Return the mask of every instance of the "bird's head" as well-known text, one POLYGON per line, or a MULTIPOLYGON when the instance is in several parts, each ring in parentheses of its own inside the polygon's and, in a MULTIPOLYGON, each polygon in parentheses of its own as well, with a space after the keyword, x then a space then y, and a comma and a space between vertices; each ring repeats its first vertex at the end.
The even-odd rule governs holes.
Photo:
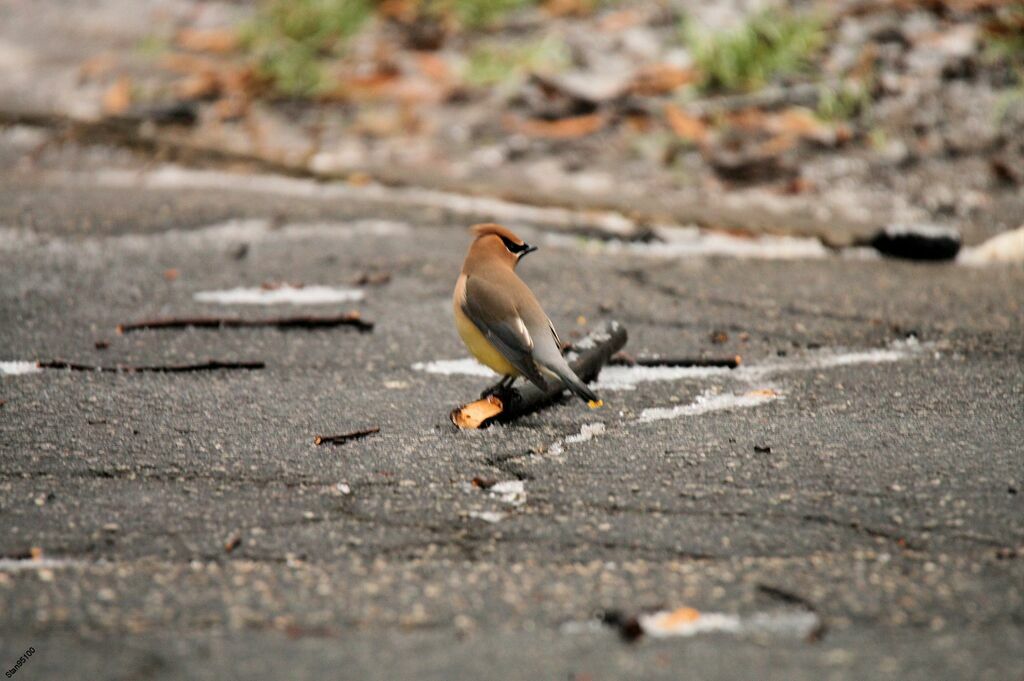
POLYGON ((537 247, 530 245, 510 230, 503 226, 495 223, 485 223, 472 226, 471 231, 476 237, 470 249, 470 257, 495 258, 513 269, 521 258, 537 249, 537 247))

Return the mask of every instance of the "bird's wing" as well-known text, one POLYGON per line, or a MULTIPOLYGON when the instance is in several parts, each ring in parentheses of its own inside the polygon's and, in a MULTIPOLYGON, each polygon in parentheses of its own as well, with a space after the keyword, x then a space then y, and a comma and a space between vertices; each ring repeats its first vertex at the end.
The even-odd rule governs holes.
POLYGON ((498 286, 478 276, 468 276, 465 285, 465 296, 462 306, 462 310, 484 335, 515 368, 540 388, 545 389, 546 385, 532 358, 534 343, 511 298, 498 286))

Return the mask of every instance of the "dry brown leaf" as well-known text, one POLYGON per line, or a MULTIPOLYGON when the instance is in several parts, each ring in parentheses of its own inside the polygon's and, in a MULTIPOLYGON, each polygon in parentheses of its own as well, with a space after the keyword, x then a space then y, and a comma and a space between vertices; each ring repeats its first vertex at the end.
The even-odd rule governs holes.
POLYGON ((608 117, 601 113, 583 115, 553 120, 533 119, 525 119, 510 115, 504 118, 504 125, 513 131, 534 137, 553 139, 571 139, 583 137, 597 132, 604 128, 608 121, 608 117))
POLYGON ((624 124, 629 130, 640 133, 644 133, 648 132, 653 128, 653 118, 645 113, 627 114, 624 119, 624 124))
POLYGON ((127 76, 121 76, 106 90, 102 98, 102 107, 104 112, 109 115, 117 115, 125 112, 132 105, 132 80, 127 76))
POLYGON ((203 71, 188 76, 178 81, 174 87, 176 97, 180 100, 190 100, 207 99, 217 96, 221 90, 221 82, 215 73, 208 71, 203 71))
POLYGON ((772 397, 770 398, 778 397, 779 395, 778 391, 770 388, 763 388, 765 389, 760 389, 749 391, 744 396, 755 397, 772 397))
POLYGON ((677 67, 670 64, 651 64, 640 69, 635 75, 629 87, 632 93, 643 96, 653 96, 667 94, 684 85, 695 82, 697 78, 696 70, 677 67))
POLYGON ((823 123, 808 109, 794 107, 785 110, 768 119, 768 125, 775 132, 792 134, 802 137, 816 137, 828 132, 830 127, 823 123))
POLYGON ((690 607, 682 607, 664 614, 660 620, 660 624, 664 627, 668 629, 674 628, 684 624, 696 621, 701 616, 699 611, 690 607))
POLYGON ((186 28, 179 31, 174 42, 183 49, 195 52, 204 52, 218 54, 224 54, 232 52, 238 48, 239 40, 237 33, 233 29, 225 28, 202 29, 186 28))
POLYGON ((500 414, 503 410, 503 405, 500 399, 494 396, 488 397, 469 404, 452 411, 450 417, 453 423, 461 429, 477 429, 486 421, 500 414))
POLYGON ((692 116, 673 104, 666 104, 664 111, 666 120, 670 128, 681 138, 699 144, 706 142, 709 133, 707 125, 698 117, 692 116))
POLYGON ((448 83, 451 79, 451 71, 446 61, 438 55, 428 52, 421 52, 416 55, 417 67, 421 73, 432 80, 442 83, 448 83))
POLYGON ((245 97, 239 96, 229 96, 219 99, 214 106, 214 112, 218 120, 222 121, 237 120, 243 118, 248 111, 249 100, 245 97))
POLYGON ((177 73, 190 74, 198 72, 208 71, 217 72, 224 63, 207 57, 184 53, 172 53, 164 56, 159 61, 160 67, 177 73))
POLYGON ((418 16, 421 3, 419 0, 383 0, 377 3, 376 11, 382 16, 404 23, 408 23, 414 21, 418 16))
POLYGON ((100 78, 111 72, 117 66, 117 60, 115 56, 111 54, 101 54, 92 57, 83 62, 79 68, 79 80, 83 82, 100 78))
POLYGON ((797 135, 789 133, 784 133, 775 135, 756 146, 756 154, 760 156, 777 156, 793 148, 800 139, 797 135))
POLYGON ((627 9, 603 15, 598 23, 598 29, 607 32, 620 32, 641 24, 645 18, 641 13, 633 9, 627 9))
POLYGON ((547 0, 543 6, 544 10, 550 15, 554 17, 566 17, 571 16, 580 17, 590 15, 594 9, 594 0, 547 0))

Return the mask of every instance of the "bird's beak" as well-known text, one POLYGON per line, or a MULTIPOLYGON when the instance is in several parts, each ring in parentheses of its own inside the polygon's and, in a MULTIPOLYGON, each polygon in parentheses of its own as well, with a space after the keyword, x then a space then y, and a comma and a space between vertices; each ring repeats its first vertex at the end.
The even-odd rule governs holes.
POLYGON ((520 258, 539 249, 537 246, 526 244, 524 242, 525 249, 521 253, 520 258))

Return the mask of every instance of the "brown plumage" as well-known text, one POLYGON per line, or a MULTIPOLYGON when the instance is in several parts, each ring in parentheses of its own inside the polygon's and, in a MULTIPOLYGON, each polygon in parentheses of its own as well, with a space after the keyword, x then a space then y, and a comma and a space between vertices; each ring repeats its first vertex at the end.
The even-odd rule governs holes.
POLYGON ((593 407, 601 406, 601 399, 577 377, 561 354, 559 340, 552 324, 532 292, 516 274, 514 268, 522 257, 536 249, 506 228, 497 224, 478 224, 471 229, 475 237, 468 251, 454 292, 453 301, 457 328, 466 346, 477 359, 504 377, 502 384, 509 384, 522 375, 543 390, 547 380, 557 380, 593 407))

